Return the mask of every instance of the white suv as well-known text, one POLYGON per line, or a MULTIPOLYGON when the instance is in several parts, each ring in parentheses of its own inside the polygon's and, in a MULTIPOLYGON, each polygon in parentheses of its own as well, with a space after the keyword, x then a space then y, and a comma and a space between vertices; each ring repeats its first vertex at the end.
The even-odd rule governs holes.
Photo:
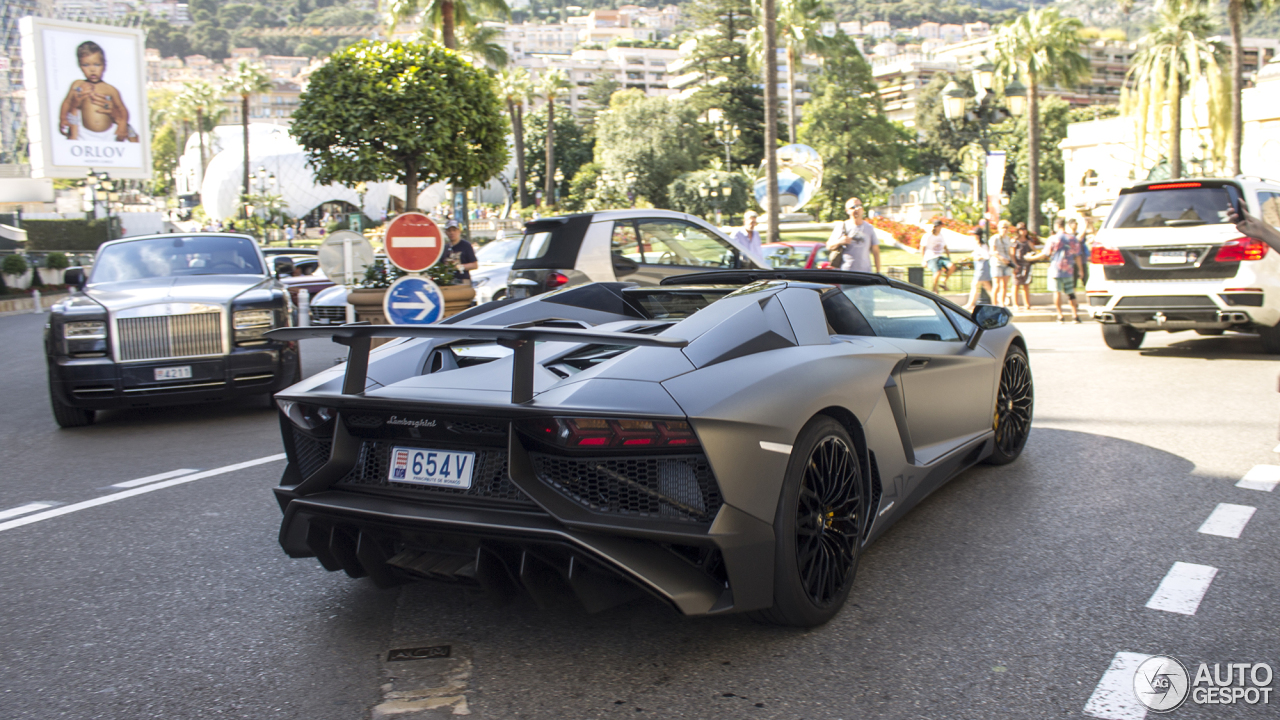
POLYGON ((1280 255, 1263 242, 1242 236, 1227 219, 1227 208, 1242 202, 1249 213, 1280 228, 1280 182, 1238 177, 1234 179, 1184 179, 1143 183, 1122 191, 1104 225, 1093 240, 1090 256, 1090 272, 1086 290, 1092 315, 1101 322, 1105 344, 1114 349, 1138 349, 1147 331, 1194 331, 1203 335, 1219 335, 1228 330, 1260 334, 1265 352, 1280 354, 1280 255))

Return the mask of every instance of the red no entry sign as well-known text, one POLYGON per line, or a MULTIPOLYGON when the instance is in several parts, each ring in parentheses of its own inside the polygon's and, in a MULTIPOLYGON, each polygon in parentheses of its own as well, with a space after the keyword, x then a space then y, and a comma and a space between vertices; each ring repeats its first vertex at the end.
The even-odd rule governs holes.
POLYGON ((441 231, 431 218, 421 213, 412 212, 402 214, 393 219, 387 228, 385 235, 385 250, 392 263, 406 272, 421 272, 433 266, 441 257, 445 244, 441 231))

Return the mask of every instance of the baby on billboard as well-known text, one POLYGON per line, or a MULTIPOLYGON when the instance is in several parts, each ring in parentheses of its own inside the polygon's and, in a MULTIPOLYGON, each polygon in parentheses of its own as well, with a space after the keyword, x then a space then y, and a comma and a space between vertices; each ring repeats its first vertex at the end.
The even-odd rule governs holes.
POLYGON ((108 65, 103 47, 93 41, 86 41, 79 44, 76 49, 77 61, 84 78, 73 81, 61 105, 59 116, 59 132, 69 139, 96 142, 139 142, 138 134, 129 124, 129 112, 117 89, 103 80, 108 65))

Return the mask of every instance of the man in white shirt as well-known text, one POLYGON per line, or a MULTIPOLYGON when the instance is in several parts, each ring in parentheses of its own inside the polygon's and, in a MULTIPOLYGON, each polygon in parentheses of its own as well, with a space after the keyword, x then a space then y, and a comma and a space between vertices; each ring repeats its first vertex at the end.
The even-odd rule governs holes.
POLYGON ((755 230, 759 215, 754 211, 748 210, 744 215, 743 227, 734 232, 731 238, 736 245, 744 249, 748 257, 757 258, 763 255, 761 238, 759 232, 755 230))
POLYGON ((846 210, 850 217, 835 227, 827 243, 829 253, 841 252, 839 264, 832 263, 832 269, 863 272, 872 272, 872 261, 874 257, 874 272, 880 273, 880 255, 878 239, 874 226, 865 221, 865 212, 855 197, 846 202, 846 210))

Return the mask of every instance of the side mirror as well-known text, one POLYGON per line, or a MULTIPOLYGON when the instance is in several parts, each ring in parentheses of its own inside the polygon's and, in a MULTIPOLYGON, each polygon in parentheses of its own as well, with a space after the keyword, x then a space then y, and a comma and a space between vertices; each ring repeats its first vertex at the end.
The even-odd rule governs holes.
POLYGON ((974 321, 983 329, 988 330, 998 329, 1007 325, 1012 319, 1012 314, 1006 307, 991 305, 978 305, 973 314, 974 321))
POLYGON ((86 282, 85 272, 82 266, 69 267, 64 270, 63 279, 64 284, 82 290, 86 282))

